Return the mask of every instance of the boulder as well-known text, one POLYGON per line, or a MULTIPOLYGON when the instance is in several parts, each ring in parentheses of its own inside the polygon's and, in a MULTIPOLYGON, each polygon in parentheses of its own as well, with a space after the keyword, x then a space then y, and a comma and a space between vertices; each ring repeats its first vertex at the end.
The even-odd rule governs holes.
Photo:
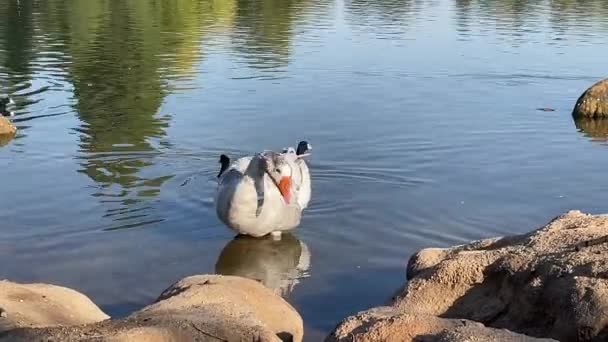
POLYGON ((562 341, 602 341, 608 339, 608 265, 608 216, 590 215, 575 210, 554 219, 544 227, 527 234, 477 241, 470 244, 444 249, 423 250, 414 255, 409 262, 407 272, 409 281, 392 300, 392 305, 404 313, 473 320, 482 323, 486 326, 505 329, 532 336, 553 338, 562 341))
POLYGON ((303 323, 301 317, 288 303, 258 282, 240 277, 212 275, 200 275, 182 279, 163 292, 156 302, 123 319, 117 320, 107 320, 103 322, 74 327, 16 329, 4 334, 0 334, 0 341, 62 340, 95 341, 209 341, 261 341, 265 342, 302 341, 303 333, 303 323))
POLYGON ((12 329, 22 327, 37 327, 71 325, 77 325, 102 321, 110 318, 102 311, 86 296, 76 291, 64 287, 46 284, 21 284, 8 281, 0 281, 0 333, 12 329))
POLYGON ((404 313, 393 307, 381 307, 362 312, 343 321, 325 341, 330 342, 375 342, 379 341, 388 342, 405 342, 414 341, 418 342, 445 341, 463 342, 482 341, 542 342, 555 341, 548 339, 539 339, 511 332, 506 330, 489 328, 480 323, 461 319, 447 319, 429 315, 404 313))
POLYGON ((608 117, 608 79, 606 79, 596 83, 586 90, 578 99, 573 110, 573 117, 584 117, 593 118, 608 117))
POLYGON ((280 336, 291 336, 294 341, 301 341, 303 336, 303 322, 301 317, 291 305, 258 282, 253 280, 232 276, 210 275, 200 275, 188 277, 178 282, 162 293, 158 301, 135 314, 136 317, 142 314, 147 315, 151 313, 163 315, 167 312, 178 310, 186 310, 200 306, 208 306, 218 315, 236 318, 249 317, 253 320, 262 322, 267 329, 280 336))

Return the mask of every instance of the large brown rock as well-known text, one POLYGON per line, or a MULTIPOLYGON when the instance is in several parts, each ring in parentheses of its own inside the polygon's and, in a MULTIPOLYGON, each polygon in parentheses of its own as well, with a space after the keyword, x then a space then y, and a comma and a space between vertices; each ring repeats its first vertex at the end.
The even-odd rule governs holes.
POLYGON ((46 284, 21 284, 8 281, 0 281, 0 333, 12 329, 22 327, 38 327, 86 324, 105 320, 110 317, 102 311, 86 296, 76 291, 64 287, 46 284))
POLYGON ((17 329, 0 335, 0 341, 64 340, 93 341, 148 341, 259 341, 263 342, 302 341, 303 331, 303 322, 298 313, 284 300, 256 281, 232 276, 202 275, 185 278, 164 291, 155 303, 121 320, 111 320, 83 326, 29 329, 17 329))
POLYGON ((404 313, 393 307, 380 307, 357 314, 344 320, 326 340, 326 342, 405 342, 414 341, 418 342, 445 341, 465 341, 469 342, 478 341, 547 342, 555 340, 534 338, 500 329, 487 328, 483 324, 463 319, 447 319, 429 315, 404 313))
POLYGON ((573 117, 584 117, 593 118, 608 117, 608 79, 606 79, 596 83, 586 90, 578 99, 573 110, 573 117))
POLYGON ((480 241, 454 248, 423 250, 412 257, 408 266, 409 281, 393 300, 393 305, 402 312, 444 317, 474 320, 488 326, 507 329, 532 336, 553 338, 563 341, 603 341, 608 339, 608 217, 587 215, 577 211, 572 211, 555 219, 544 227, 528 234, 480 241))
POLYGON ((295 309, 283 299, 275 294, 270 290, 256 281, 234 276, 206 275, 188 277, 178 282, 161 294, 158 302, 147 307, 134 315, 163 314, 177 310, 188 310, 195 307, 208 306, 219 315, 235 318, 248 317, 263 323, 266 328, 275 334, 283 336, 291 335, 294 341, 301 341, 303 336, 303 323, 302 319, 295 309))

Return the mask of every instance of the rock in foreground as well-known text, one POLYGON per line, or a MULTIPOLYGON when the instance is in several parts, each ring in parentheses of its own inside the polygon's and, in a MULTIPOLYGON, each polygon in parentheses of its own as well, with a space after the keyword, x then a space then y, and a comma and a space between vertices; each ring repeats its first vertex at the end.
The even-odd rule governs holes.
POLYGON ((502 328, 536 337, 548 337, 563 341, 606 341, 608 337, 608 217, 587 215, 576 210, 557 218, 541 229, 523 235, 478 241, 468 245, 445 249, 422 250, 411 258, 408 267, 409 282, 394 299, 393 305, 404 312, 451 318, 467 319, 480 322, 487 326, 502 328))
POLYGON ((553 340, 566 341, 608 341, 608 215, 588 215, 575 210, 554 219, 544 227, 526 234, 483 240, 451 248, 433 248, 423 249, 410 258, 407 270, 408 283, 392 298, 390 307, 381 307, 357 314, 344 320, 327 339, 326 342, 349 341, 529 341, 553 340))
POLYGON ((534 338, 504 330, 489 328, 480 323, 461 319, 447 319, 429 315, 419 314, 414 315, 400 312, 398 308, 390 307, 379 307, 348 318, 340 324, 336 330, 327 338, 325 342, 375 342, 379 341, 386 342, 407 342, 411 341, 422 342, 451 342, 492 341, 515 342, 549 342, 555 340, 534 338))
POLYGON ((155 303, 121 320, 108 320, 98 323, 79 326, 43 328, 15 329, 0 336, 0 341, 63 340, 94 341, 274 341, 301 341, 303 334, 303 322, 298 313, 285 301, 260 284, 252 280, 236 277, 212 275, 191 276, 178 282, 165 291, 155 303))
POLYGON ((604 117, 608 117, 608 79, 596 83, 589 88, 581 95, 577 101, 573 111, 573 116, 576 117, 599 118, 604 117))
POLYGON ((86 296, 76 291, 63 287, 46 284, 20 284, 7 281, 0 281, 0 333, 11 329, 23 327, 41 327, 67 325, 76 325, 97 322, 109 319, 108 315, 103 312, 86 296))

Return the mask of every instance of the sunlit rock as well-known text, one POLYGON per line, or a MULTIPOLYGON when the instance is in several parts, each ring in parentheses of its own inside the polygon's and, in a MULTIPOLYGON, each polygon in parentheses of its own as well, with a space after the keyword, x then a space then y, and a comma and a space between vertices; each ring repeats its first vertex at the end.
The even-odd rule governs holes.
POLYGON ((573 116, 577 118, 581 117, 594 118, 608 117, 608 79, 596 83, 589 88, 581 95, 577 101, 573 111, 573 116))
MULTIPOLYGON (((275 342, 288 341, 301 342, 303 337, 303 325, 302 318, 290 304, 256 281, 238 277, 214 275, 198 275, 182 279, 163 292, 156 302, 123 319, 115 320, 107 320, 98 323, 76 326, 15 329, 0 335, 0 341, 50 341, 198 341, 252 341, 275 342)), ((17 311, 8 310, 8 316, 17 315, 17 311)), ((63 305, 71 305, 67 300, 63 305)))

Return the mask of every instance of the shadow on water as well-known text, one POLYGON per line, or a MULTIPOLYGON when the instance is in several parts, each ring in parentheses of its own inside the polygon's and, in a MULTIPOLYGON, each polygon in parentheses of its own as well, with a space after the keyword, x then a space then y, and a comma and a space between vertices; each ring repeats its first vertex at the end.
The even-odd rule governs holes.
POLYGON ((256 238, 244 236, 237 236, 224 247, 218 258, 215 268, 217 274, 239 276, 259 281, 277 294, 285 297, 291 293, 302 278, 309 276, 309 272, 311 255, 307 245, 290 233, 282 234, 281 240, 275 240, 271 237, 256 238))

